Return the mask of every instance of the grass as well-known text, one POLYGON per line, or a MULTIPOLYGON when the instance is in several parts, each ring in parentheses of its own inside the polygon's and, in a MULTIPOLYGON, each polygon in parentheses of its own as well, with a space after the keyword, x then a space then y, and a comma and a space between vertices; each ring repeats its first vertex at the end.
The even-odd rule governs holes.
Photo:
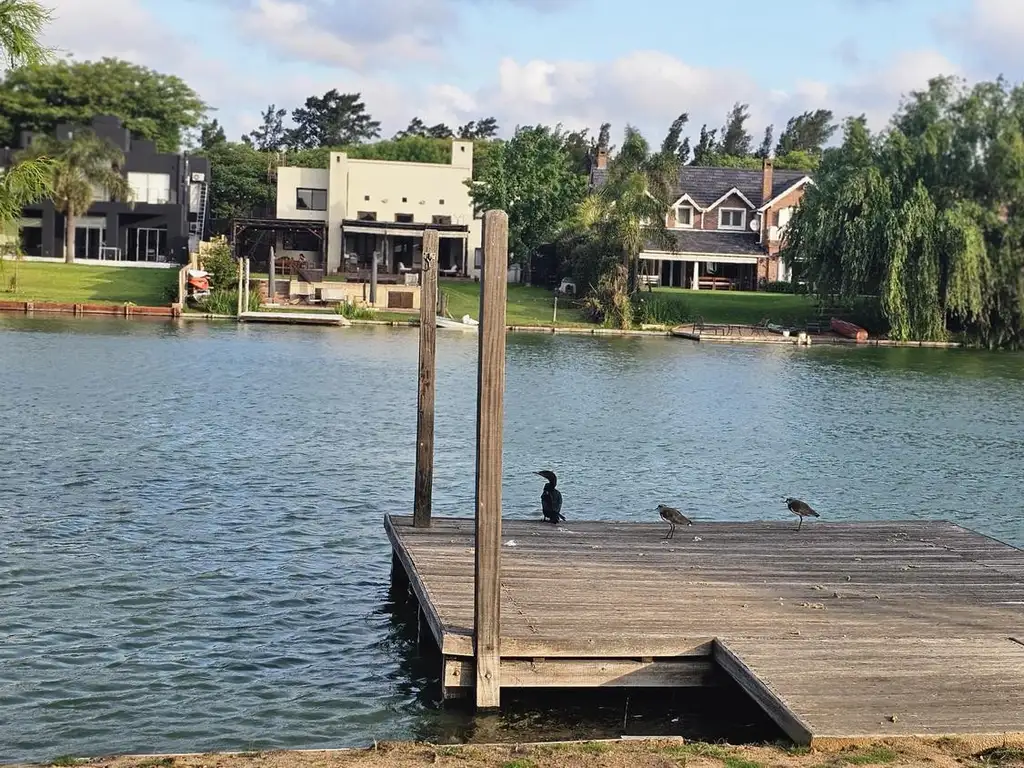
POLYGON ((981 764, 986 766, 1017 765, 1024 764, 1024 748, 1004 747, 1000 747, 987 750, 977 755, 977 757, 981 764))
MULTIPOLYGON (((552 326, 553 296, 552 290, 537 287, 509 284, 506 314, 506 324, 521 326, 552 326)), ((441 280, 440 289, 448 295, 448 310, 451 316, 458 319, 467 314, 479 321, 480 284, 476 282, 441 280)), ((578 310, 570 308, 561 302, 558 308, 558 326, 589 325, 578 310)))
POLYGON ((854 765, 862 766, 890 764, 898 760, 900 756, 898 752, 891 748, 883 746, 876 746, 867 748, 851 750, 840 752, 823 764, 822 768, 837 768, 854 765))
POLYGON ((173 301, 177 290, 177 271, 173 269, 156 269, 34 262, 16 262, 5 260, 0 262, 0 300, 71 303, 122 304, 129 302, 142 306, 167 306, 173 301), (11 282, 16 270, 18 275, 16 290, 11 291, 11 282))
POLYGON ((756 324, 766 317, 778 324, 802 325, 809 319, 817 316, 815 298, 810 296, 779 293, 697 290, 659 287, 654 289, 655 294, 671 297, 686 304, 693 316, 702 316, 705 322, 721 324, 756 324))
POLYGON ((724 768, 764 768, 763 764, 739 757, 731 756, 723 759, 724 768))

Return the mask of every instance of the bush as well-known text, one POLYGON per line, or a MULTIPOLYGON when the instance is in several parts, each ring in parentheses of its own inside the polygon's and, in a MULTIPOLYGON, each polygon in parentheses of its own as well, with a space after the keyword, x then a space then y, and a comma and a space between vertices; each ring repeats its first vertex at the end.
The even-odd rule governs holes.
POLYGON ((202 268, 209 273, 211 289, 228 291, 235 290, 237 298, 238 264, 232 255, 230 247, 225 237, 219 237, 214 239, 209 247, 203 254, 200 261, 202 268))
MULTIPOLYGON (((233 316, 237 315, 238 289, 211 291, 211 295, 198 304, 198 308, 203 311, 212 314, 229 315, 233 316)), ((249 295, 247 311, 254 312, 259 311, 262 306, 262 298, 259 291, 250 291, 249 295)))
POLYGON ((343 302, 335 306, 335 312, 340 315, 349 319, 364 320, 374 319, 377 314, 375 310, 364 307, 359 307, 354 304, 343 302))
POLYGON ((688 322, 693 319, 694 314, 690 306, 683 298, 663 294, 642 292, 633 295, 634 318, 642 324, 673 326, 688 322))
POLYGON ((807 283, 794 283, 786 281, 772 281, 764 283, 764 291, 771 293, 785 293, 802 295, 809 293, 807 283))

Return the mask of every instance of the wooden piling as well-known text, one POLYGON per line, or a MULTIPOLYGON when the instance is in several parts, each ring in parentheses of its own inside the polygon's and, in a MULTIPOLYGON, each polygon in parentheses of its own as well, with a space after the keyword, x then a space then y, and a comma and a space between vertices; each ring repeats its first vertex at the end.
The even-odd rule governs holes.
POLYGON ((497 708, 500 702, 500 593, 502 482, 503 399, 505 386, 505 353, 508 252, 508 215, 503 211, 489 210, 483 216, 483 252, 479 328, 475 538, 475 586, 474 605, 475 627, 475 682, 476 706, 481 709, 497 708))
POLYGON ((240 256, 237 260, 238 269, 237 316, 241 317, 246 308, 243 303, 245 296, 244 288, 245 270, 244 260, 240 256))
POLYGON ((439 232, 432 228, 424 231, 422 246, 421 293, 420 303, 418 396, 417 407, 417 446, 415 476, 414 527, 429 527, 431 517, 434 444, 435 375, 436 369, 436 309, 438 278, 439 232))

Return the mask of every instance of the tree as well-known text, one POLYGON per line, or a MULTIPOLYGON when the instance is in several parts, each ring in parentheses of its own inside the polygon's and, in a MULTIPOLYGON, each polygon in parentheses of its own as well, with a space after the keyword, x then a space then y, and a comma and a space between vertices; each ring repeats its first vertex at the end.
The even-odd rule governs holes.
POLYGON ((693 158, 690 165, 697 166, 704 166, 713 165, 718 151, 718 144, 716 140, 717 130, 712 128, 710 131, 705 123, 701 128, 699 139, 697 146, 693 148, 693 158))
POLYGON ((587 178, 578 173, 569 154, 565 150, 565 137, 560 127, 527 126, 517 128, 513 138, 499 146, 489 166, 478 181, 467 182, 474 205, 478 210, 501 209, 508 213, 510 246, 514 256, 524 264, 538 247, 554 239, 586 194, 587 178))
POLYGON ((809 111, 797 116, 790 118, 785 129, 781 135, 775 151, 779 156, 798 151, 820 155, 823 151, 825 146, 839 128, 834 122, 834 116, 832 110, 820 109, 813 112, 809 111))
POLYGON ((682 144, 682 134, 685 127, 689 120, 689 114, 684 112, 679 115, 671 124, 662 145, 661 151, 663 154, 678 155, 682 144))
MULTIPOLYGON (((0 5, 0 56, 7 66, 37 65, 45 59, 47 52, 37 41, 44 25, 50 20, 50 12, 32 0, 4 0, 0 5)), ((54 167, 52 160, 46 158, 25 159, 0 174, 0 233, 17 236, 17 221, 21 216, 24 207, 46 196, 51 192, 54 167)))
MULTIPOLYGON (((21 131, 53 134, 60 122, 88 126, 96 115, 116 115, 134 135, 154 141, 159 151, 174 152, 179 150, 187 131, 198 128, 207 107, 192 89, 175 76, 161 74, 147 68, 112 58, 106 58, 96 62, 59 61, 54 63, 26 62, 27 66, 7 71, 0 86, 0 115, 6 116, 5 134, 0 136, 0 144, 11 144, 21 131)), ((30 0, 2 0, 0 8, 27 6, 35 4, 30 0)))
POLYGON ((478 121, 470 121, 458 129, 458 136, 462 139, 492 139, 496 137, 499 129, 496 117, 487 117, 478 121))
POLYGON ((719 150, 720 154, 737 157, 748 157, 751 153, 752 137, 747 131, 745 126, 749 116, 749 105, 737 102, 727 115, 726 123, 721 132, 721 145, 719 150))
POLYGON ((275 152, 280 151, 287 145, 288 133, 283 124, 283 120, 287 114, 287 109, 277 109, 275 104, 270 104, 262 114, 262 123, 259 127, 243 137, 243 141, 249 143, 259 151, 268 152, 275 152))
MULTIPOLYGON (((260 152, 246 143, 221 141, 214 135, 214 140, 197 150, 197 154, 207 157, 211 165, 210 188, 210 204, 211 216, 216 219, 226 219, 252 216, 254 212, 271 206, 276 199, 276 189, 271 180, 272 159, 268 154, 260 152)), ((328 167, 325 157, 322 167, 328 167)))
POLYGON ((763 160, 771 157, 772 149, 774 126, 772 125, 768 125, 765 130, 764 136, 761 144, 754 156, 762 160, 763 160))
POLYGON ((209 149, 220 144, 226 143, 227 139, 223 128, 216 118, 210 121, 206 121, 200 126, 198 140, 198 144, 201 149, 209 149))
POLYGON ((601 124, 596 143, 596 149, 605 151, 606 153, 610 153, 612 148, 610 145, 610 132, 611 124, 606 122, 601 124))
MULTIPOLYGON (((610 163, 604 185, 586 199, 562 234, 562 243, 571 251, 575 274, 594 289, 589 300, 599 305, 601 316, 624 328, 631 327, 633 320, 631 297, 636 293, 640 252, 649 245, 670 250, 675 248, 674 238, 666 226, 666 213, 672 204, 679 179, 678 150, 652 153, 646 139, 633 127, 627 126, 622 148, 610 163)), ((674 142, 669 141, 662 150, 674 149, 674 142)))
POLYGON ((289 147, 296 148, 329 147, 358 144, 380 136, 380 123, 372 119, 358 93, 341 95, 336 89, 331 89, 321 97, 309 96, 303 106, 292 111, 292 117, 295 127, 289 133, 289 147))
POLYGON ((441 123, 431 126, 426 129, 426 135, 431 138, 447 139, 454 138, 454 133, 448 125, 441 123))
POLYGON ((418 117, 413 117, 406 129, 398 132, 392 137, 396 140, 412 136, 424 137, 427 136, 427 127, 423 121, 418 117))
POLYGON ((804 263, 809 277, 821 294, 848 298, 877 294, 892 339, 943 339, 951 331, 962 331, 972 340, 990 347, 1024 345, 1024 201, 1024 88, 997 81, 969 88, 953 78, 935 78, 926 91, 913 92, 894 117, 887 133, 872 137, 862 118, 846 121, 843 145, 825 152, 816 179, 790 223, 785 258, 804 263))
POLYGON ((71 140, 60 140, 50 137, 41 137, 21 155, 28 160, 47 158, 53 160, 50 196, 55 206, 65 216, 65 262, 74 263, 76 219, 88 211, 98 190, 110 200, 131 200, 132 189, 121 170, 126 159, 120 149, 89 131, 80 131, 71 140))

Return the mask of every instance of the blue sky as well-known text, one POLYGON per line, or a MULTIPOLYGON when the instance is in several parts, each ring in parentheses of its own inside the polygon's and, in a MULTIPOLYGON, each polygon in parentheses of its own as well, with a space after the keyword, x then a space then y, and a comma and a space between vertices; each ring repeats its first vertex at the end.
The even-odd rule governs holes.
POLYGON ((309 95, 332 89, 359 91, 388 136, 413 117, 455 123, 494 114, 507 132, 517 123, 561 122, 570 127, 592 126, 608 119, 618 131, 628 122, 659 135, 678 112, 690 111, 693 131, 703 122, 720 125, 729 106, 737 100, 750 104, 751 130, 758 138, 768 122, 780 127, 791 114, 820 107, 833 108, 839 116, 863 112, 881 126, 904 94, 938 74, 960 74, 971 80, 1018 72, 1024 63, 1017 40, 1024 39, 1024 0, 735 0, 717 5, 663 0, 635 0, 627 5, 607 0, 187 0, 50 0, 56 14, 49 41, 81 59, 114 54, 185 78, 212 106, 232 137, 252 128, 267 103, 293 109, 309 95))

